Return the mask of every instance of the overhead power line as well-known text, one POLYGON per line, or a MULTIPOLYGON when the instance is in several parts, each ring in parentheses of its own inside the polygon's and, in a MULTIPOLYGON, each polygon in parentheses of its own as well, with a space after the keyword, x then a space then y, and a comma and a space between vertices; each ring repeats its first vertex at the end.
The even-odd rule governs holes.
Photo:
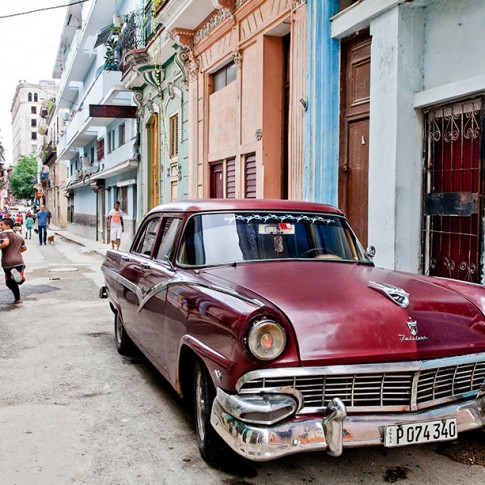
POLYGON ((45 11, 51 10, 53 9, 64 8, 72 5, 81 4, 89 1, 91 0, 78 0, 67 4, 49 7, 46 7, 29 11, 22 12, 6 15, 1 15, 0 18, 1 19, 9 18, 19 16, 45 11))

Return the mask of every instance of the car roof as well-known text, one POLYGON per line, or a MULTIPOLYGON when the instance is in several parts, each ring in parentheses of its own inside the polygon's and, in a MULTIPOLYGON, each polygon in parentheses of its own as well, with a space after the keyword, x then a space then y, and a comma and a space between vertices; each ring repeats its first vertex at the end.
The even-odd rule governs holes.
POLYGON ((165 212, 196 212, 254 210, 288 211, 305 212, 324 212, 342 215, 343 214, 340 210, 333 206, 316 202, 296 201, 276 199, 200 199, 198 200, 184 200, 167 203, 157 206, 150 211, 150 213, 165 212))

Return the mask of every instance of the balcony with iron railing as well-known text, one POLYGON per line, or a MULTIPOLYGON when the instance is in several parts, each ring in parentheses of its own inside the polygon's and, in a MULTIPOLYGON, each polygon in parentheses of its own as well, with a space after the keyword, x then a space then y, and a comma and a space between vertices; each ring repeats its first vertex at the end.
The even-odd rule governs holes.
POLYGON ((120 68, 124 74, 133 66, 128 62, 127 56, 130 54, 144 52, 155 31, 155 27, 153 17, 148 5, 147 8, 136 10, 125 16, 125 23, 121 32, 119 41, 120 53, 120 68))
POLYGON ((42 164, 47 165, 52 162, 56 160, 57 148, 55 144, 51 141, 43 147, 42 152, 42 164))

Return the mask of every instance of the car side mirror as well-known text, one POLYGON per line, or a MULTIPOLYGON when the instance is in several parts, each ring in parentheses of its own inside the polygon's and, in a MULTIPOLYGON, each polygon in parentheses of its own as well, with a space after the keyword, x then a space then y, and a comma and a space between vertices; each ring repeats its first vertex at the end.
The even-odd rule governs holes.
POLYGON ((371 259, 373 259, 376 253, 376 248, 372 245, 368 247, 366 251, 366 255, 371 259))

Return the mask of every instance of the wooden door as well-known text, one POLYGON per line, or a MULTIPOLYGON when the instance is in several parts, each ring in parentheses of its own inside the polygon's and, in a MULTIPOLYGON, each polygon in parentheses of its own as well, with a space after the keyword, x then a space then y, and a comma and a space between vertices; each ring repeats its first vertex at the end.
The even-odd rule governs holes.
POLYGON ((215 163, 210 165, 210 198, 224 198, 223 179, 223 163, 221 162, 219 163, 215 163))
POLYGON ((365 247, 368 241, 368 207, 369 115, 370 93, 370 55, 371 39, 367 33, 358 37, 342 43, 342 70, 341 75, 342 83, 340 135, 339 178, 339 206, 348 217, 359 239, 365 247))

